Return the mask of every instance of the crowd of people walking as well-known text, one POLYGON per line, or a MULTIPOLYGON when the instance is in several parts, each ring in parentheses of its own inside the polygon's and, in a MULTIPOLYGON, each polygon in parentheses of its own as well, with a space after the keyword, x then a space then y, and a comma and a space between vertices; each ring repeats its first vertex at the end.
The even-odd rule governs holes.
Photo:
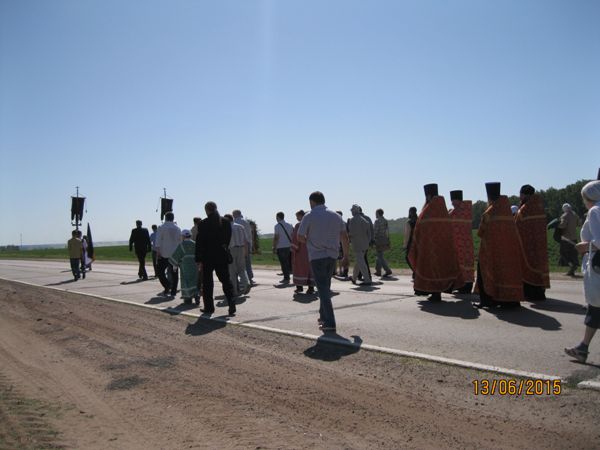
MULTIPOLYGON (((442 302, 442 293, 461 295, 475 293, 479 298, 477 308, 516 308, 523 300, 537 302, 546 300, 545 292, 550 286, 547 241, 547 227, 543 201, 532 186, 524 185, 520 190, 520 204, 515 212, 497 181, 485 184, 488 201, 477 232, 481 242, 476 259, 472 234, 472 202, 464 199, 461 190, 449 191, 452 208, 447 209, 444 197, 439 194, 437 184, 424 185, 425 204, 418 215, 415 207, 410 208, 404 231, 404 248, 412 276, 415 295, 426 296, 431 303, 442 302)), ((280 284, 295 286, 295 294, 318 294, 320 302, 318 325, 325 332, 336 331, 336 323, 331 297, 331 281, 335 274, 361 286, 374 284, 367 255, 371 247, 376 251, 375 275, 383 280, 393 275, 384 253, 390 249, 389 226, 382 209, 377 209, 374 223, 356 203, 350 209, 351 217, 344 222, 342 212, 327 209, 323 193, 316 191, 309 195, 310 211, 297 210, 295 227, 285 221, 284 212, 276 213, 272 247, 279 261, 283 277, 280 284), (354 267, 349 276, 350 247, 353 253, 354 267)), ((193 228, 181 230, 174 221, 174 213, 167 212, 162 226, 153 225, 151 235, 138 220, 129 240, 129 251, 134 250, 139 263, 138 276, 141 281, 149 279, 144 265, 146 256, 151 251, 155 275, 164 289, 161 296, 175 297, 181 278, 181 294, 186 304, 203 300, 202 313, 211 314, 215 312, 213 272, 221 283, 230 316, 236 315, 236 297, 247 294, 254 284, 251 257, 253 246, 253 230, 238 209, 221 217, 214 202, 206 202, 205 207, 206 219, 194 218, 193 228)), ((587 358, 589 344, 600 323, 600 263, 597 251, 600 247, 600 181, 593 181, 583 186, 582 195, 588 214, 581 231, 581 242, 577 243, 578 218, 569 204, 563 205, 563 214, 556 225, 560 239, 561 260, 570 267, 567 275, 574 275, 578 262, 578 255, 583 255, 585 297, 588 304, 584 340, 577 346, 564 351, 582 362, 587 358)), ((74 280, 85 276, 85 264, 80 264, 86 248, 77 230, 68 244, 74 280)))

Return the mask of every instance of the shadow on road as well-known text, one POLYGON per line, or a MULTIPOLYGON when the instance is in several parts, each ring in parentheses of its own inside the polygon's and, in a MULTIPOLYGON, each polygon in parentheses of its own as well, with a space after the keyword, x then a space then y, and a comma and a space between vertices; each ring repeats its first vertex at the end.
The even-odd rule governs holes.
POLYGON ((173 299, 172 297, 164 296, 156 296, 151 298, 143 304, 148 304, 153 305, 172 301, 173 299))
POLYGON ((283 289, 295 287, 296 286, 291 283, 282 283, 278 284, 275 284, 272 286, 278 289, 283 289))
MULTIPOLYGON (((219 300, 216 304, 217 307, 227 307, 228 305, 227 301, 225 296, 219 296, 215 297, 215 300, 219 300)), ((238 305, 245 303, 248 298, 247 294, 242 296, 234 297, 235 304, 238 305)))
POLYGON ((171 315, 177 315, 181 313, 182 312, 187 311, 193 309, 198 309, 199 307, 198 305, 192 304, 180 303, 180 304, 173 307, 169 307, 163 310, 165 312, 171 315))
POLYGON ((573 359, 574 367, 582 367, 574 370, 565 380, 568 384, 577 385, 579 382, 594 379, 600 375, 600 365, 589 363, 581 363, 573 359))
POLYGON ((294 293, 293 296, 293 301, 304 304, 309 304, 319 299, 317 294, 298 293, 294 293))
POLYGON ((356 353, 359 351, 363 341, 360 337, 355 335, 351 336, 353 339, 352 341, 339 335, 336 333, 329 333, 318 338, 315 345, 305 350, 303 354, 309 358, 316 359, 328 362, 336 361, 342 358, 356 353))
MULTIPOLYGON (((371 292, 382 289, 380 288, 375 286, 375 283, 371 284, 373 285, 368 285, 358 286, 350 288, 352 290, 358 292, 371 292)), ((383 284, 381 283, 376 283, 379 284, 383 284)))
POLYGON ((552 298, 547 298, 547 300, 542 302, 538 302, 530 304, 530 308, 537 310, 552 312, 567 313, 571 314, 586 315, 587 306, 581 304, 552 298))
POLYGON ((513 309, 493 309, 489 311, 499 319, 516 325, 527 327, 535 327, 550 331, 557 331, 561 329, 561 323, 553 317, 540 313, 525 307, 513 309))
POLYGON ((457 317, 468 320, 480 318, 480 311, 473 307, 471 300, 466 298, 462 298, 457 301, 451 301, 433 302, 426 300, 420 300, 417 302, 419 305, 421 310, 425 312, 448 317, 457 317))
POLYGON ((126 281, 119 283, 122 285, 128 285, 140 283, 144 281, 148 281, 149 280, 136 279, 138 280, 130 281, 126 281))
POLYGON ((58 286, 66 284, 74 283, 77 281, 73 279, 68 279, 70 280, 66 280, 54 283, 47 284, 44 286, 58 286))
POLYGON ((400 279, 398 277, 394 276, 388 276, 386 277, 382 277, 379 279, 383 282, 392 281, 399 281, 400 279))
POLYGON ((209 320, 202 318, 198 318, 198 320, 194 323, 187 325, 185 332, 186 335, 197 336, 205 335, 223 328, 226 327, 226 322, 213 320, 209 320))

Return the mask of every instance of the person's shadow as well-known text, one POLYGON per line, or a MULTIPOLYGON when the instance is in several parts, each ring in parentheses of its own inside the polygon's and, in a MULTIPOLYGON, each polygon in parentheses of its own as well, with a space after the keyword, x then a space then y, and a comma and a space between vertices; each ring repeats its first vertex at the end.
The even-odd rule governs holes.
MULTIPOLYGON (((226 300, 225 296, 218 296, 214 298, 219 300, 216 304, 217 307, 223 307, 228 306, 227 300, 226 300)), ((235 303, 235 305, 240 305, 246 302, 248 295, 244 295, 242 296, 234 297, 233 299, 235 303)))
POLYGON ((379 279, 383 282, 390 281, 398 281, 399 279, 398 277, 394 276, 390 276, 386 277, 383 277, 379 279))
POLYGON ((473 308, 471 300, 467 298, 462 298, 457 301, 451 301, 433 302, 426 300, 420 300, 417 302, 419 305, 421 310, 425 312, 448 317, 457 317, 468 320, 480 318, 480 313, 478 309, 473 308))
POLYGON ((119 283, 122 285, 128 285, 140 283, 148 280, 139 279, 137 279, 133 281, 126 281, 119 283))
MULTIPOLYGON (((351 290, 359 292, 371 292, 382 289, 374 285, 377 283, 373 283, 370 285, 357 285, 351 288, 351 290)), ((380 282, 376 284, 384 284, 380 282)))
POLYGON ((294 293, 293 296, 293 301, 304 304, 309 304, 317 300, 318 300, 318 296, 316 293, 312 294, 302 293, 294 293))
POLYGON ((489 311, 499 319, 516 325, 525 327, 540 328, 549 331, 557 331, 561 329, 561 322, 552 317, 527 308, 521 307, 520 308, 508 309, 496 308, 489 311))
POLYGON ((198 308, 198 305, 192 304, 180 303, 180 304, 173 307, 169 307, 164 310, 166 312, 171 315, 177 315, 181 313, 189 310, 198 308))
POLYGON ((586 314, 587 307, 581 304, 552 298, 548 298, 544 301, 531 303, 530 306, 533 309, 543 311, 565 313, 582 315, 586 314))
POLYGON ((185 331, 186 335, 196 336, 200 336, 205 335, 223 328, 227 325, 224 321, 209 320, 205 318, 199 317, 195 323, 188 324, 185 331))
POLYGON ((156 296, 151 298, 143 304, 155 305, 158 304, 172 301, 174 298, 166 296, 156 296))
POLYGON ((77 281, 73 279, 68 279, 70 280, 66 280, 54 283, 47 284, 44 286, 58 286, 67 284, 74 283, 77 281))
POLYGON ((353 340, 351 341, 334 332, 332 333, 328 333, 318 338, 315 345, 305 350, 303 354, 309 358, 316 359, 328 362, 336 361, 344 357, 357 353, 360 349, 363 341, 360 336, 352 335, 353 340))

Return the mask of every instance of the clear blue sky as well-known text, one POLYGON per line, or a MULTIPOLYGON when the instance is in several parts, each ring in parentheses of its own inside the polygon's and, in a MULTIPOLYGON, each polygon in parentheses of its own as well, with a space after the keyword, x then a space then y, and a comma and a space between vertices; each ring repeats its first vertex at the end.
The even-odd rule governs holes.
POLYGON ((177 222, 188 228, 194 215, 204 216, 203 204, 214 199, 223 213, 238 207, 266 233, 272 232, 275 212, 282 209, 293 224, 293 212, 309 208, 307 197, 312 190, 323 190, 329 206, 348 215, 351 204, 359 203, 370 216, 381 206, 389 219, 406 216, 409 206, 423 206, 422 184, 438 182, 442 193, 463 188, 466 198, 485 199, 485 181, 502 181, 505 194, 515 194, 523 183, 544 189, 594 177, 600 164, 600 2, 595 0, 458 0, 324 1, 318 0, 133 1, 111 0, 0 0, 0 245, 18 243, 21 232, 24 244, 64 242, 70 234, 70 198, 78 184, 88 200, 85 221, 90 220, 95 240, 124 240, 138 217, 148 226, 159 219, 155 210, 164 186, 172 198, 177 222))

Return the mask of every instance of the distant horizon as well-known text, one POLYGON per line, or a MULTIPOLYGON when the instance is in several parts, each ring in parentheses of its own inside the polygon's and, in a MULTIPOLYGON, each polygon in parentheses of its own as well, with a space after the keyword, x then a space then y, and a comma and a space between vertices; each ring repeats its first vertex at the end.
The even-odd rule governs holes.
MULTIPOLYGON (((66 241, 70 238, 70 231, 63 243, 24 243, 22 247, 36 247, 40 248, 46 246, 52 246, 52 248, 61 248, 66 245, 66 241)), ((128 237, 125 239, 112 239, 97 241, 94 240, 94 244, 100 246, 108 246, 109 244, 120 245, 128 245, 128 237)), ((551 186, 544 189, 538 189, 536 186, 536 192, 543 191, 550 189, 562 189, 578 182, 592 180, 587 178, 583 178, 575 181, 564 186, 560 187, 551 186)), ((268 238, 273 236, 273 231, 262 232, 259 224, 257 222, 257 227, 259 231, 259 237, 268 238)), ((398 221, 405 220, 409 217, 406 216, 391 218, 386 215, 387 221, 398 221)), ((88 223, 85 219, 86 214, 84 212, 84 218, 83 225, 79 228, 85 233, 88 223)), ((20 243, 1 243, 0 247, 13 246, 19 247, 20 243)), ((150 229, 152 224, 161 225, 161 221, 154 222, 149 225, 143 221, 143 227, 150 229)), ((292 214, 292 222, 289 221, 290 216, 286 214, 286 222, 295 223, 295 214, 292 214)), ((445 198, 447 208, 451 207, 448 195, 441 195, 445 198)), ((518 192, 511 194, 502 193, 502 195, 506 195, 509 197, 514 196, 518 197, 518 192)), ((181 227, 176 219, 175 221, 181 229, 190 228, 193 224, 181 227)), ((131 231, 135 227, 135 223, 125 232, 128 236, 131 231)), ((89 221, 92 233, 92 238, 95 234, 93 224, 89 221)), ((415 205, 419 212, 424 203, 424 197, 420 206, 415 205)), ((480 201, 485 202, 488 200, 472 200, 473 204, 480 201)), ((366 214, 375 217, 375 211, 366 214)), ((585 211, 575 211, 579 214, 583 214, 585 211)), ((327 205, 329 209, 336 210, 340 208, 332 208, 327 205)), ((226 212, 218 211, 222 214, 230 213, 230 211, 226 212)), ((306 211, 310 208, 298 208, 306 211)), ((70 207, 66 212, 70 215, 70 207)), ((344 214, 345 219, 350 215, 344 214)), ((271 225, 275 225, 275 219, 271 225)), ((471 200, 466 197, 465 200, 471 200)), ((190 217, 190 222, 193 220, 190 217)))

